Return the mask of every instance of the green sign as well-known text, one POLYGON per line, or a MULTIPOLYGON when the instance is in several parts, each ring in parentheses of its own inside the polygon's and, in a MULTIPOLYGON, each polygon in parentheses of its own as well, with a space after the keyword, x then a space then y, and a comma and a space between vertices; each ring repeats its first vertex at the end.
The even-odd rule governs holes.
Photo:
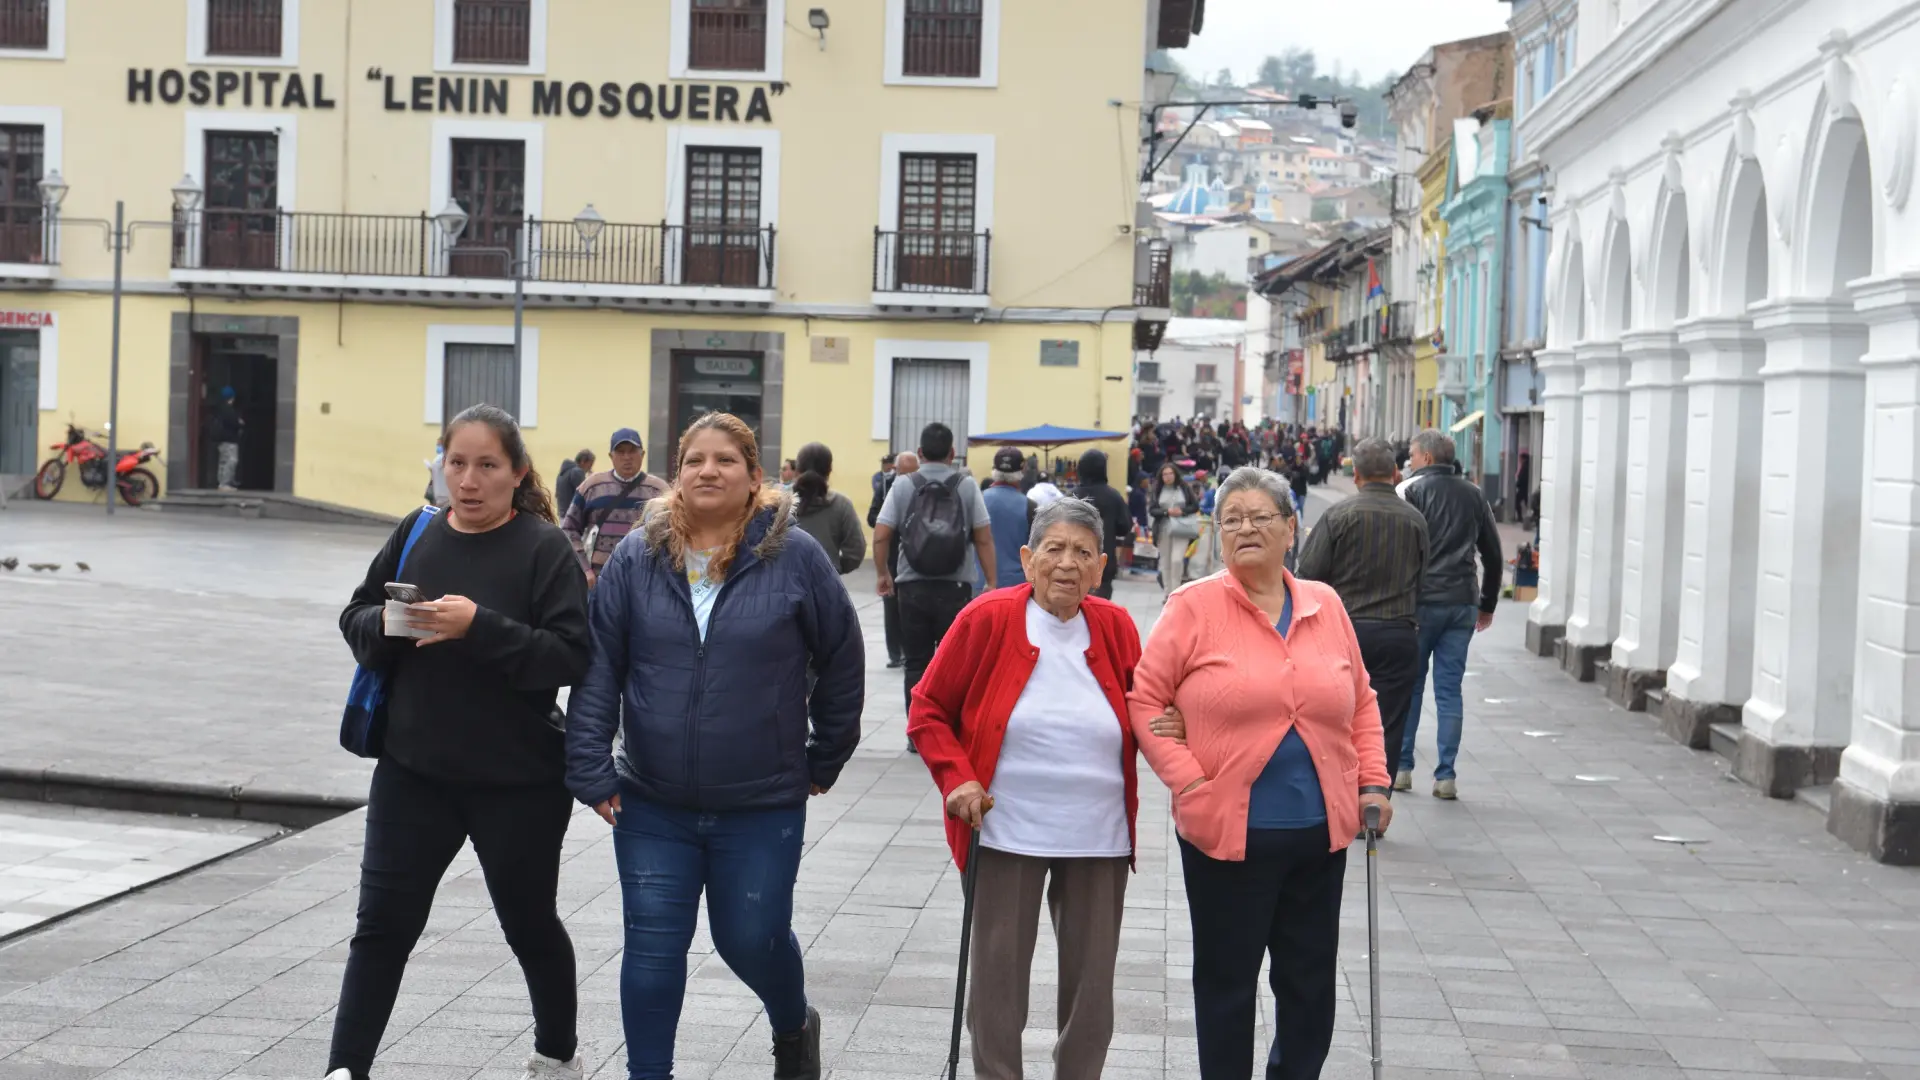
POLYGON ((1067 367, 1077 367, 1079 360, 1079 342, 1073 340, 1043 339, 1041 343, 1040 366, 1067 367))

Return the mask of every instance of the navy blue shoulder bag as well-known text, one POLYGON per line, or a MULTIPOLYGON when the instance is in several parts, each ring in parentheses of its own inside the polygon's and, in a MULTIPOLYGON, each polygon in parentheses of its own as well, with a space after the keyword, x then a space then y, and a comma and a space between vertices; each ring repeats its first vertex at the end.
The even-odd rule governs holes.
MULTIPOLYGON (((382 751, 387 719, 388 671, 358 664, 353 675, 341 722, 340 743, 347 751, 364 758, 377 758, 382 751)), ((438 512, 438 507, 426 506, 420 511, 404 543, 394 579, 404 580, 404 570, 408 555, 438 512)))

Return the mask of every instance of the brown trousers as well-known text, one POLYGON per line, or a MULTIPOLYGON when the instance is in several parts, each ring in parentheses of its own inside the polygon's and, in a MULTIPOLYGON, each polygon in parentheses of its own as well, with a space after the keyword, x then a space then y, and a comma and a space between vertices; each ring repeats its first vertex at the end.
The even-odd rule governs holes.
POLYGON ((1114 1027, 1113 987, 1129 865, 1128 858, 1038 858, 982 848, 976 883, 968 1012, 976 1080, 1022 1080, 1022 1034, 1028 1018, 1031 969, 1040 907, 1044 894, 1058 944, 1059 966, 1054 1080, 1096 1080, 1101 1075, 1114 1027))

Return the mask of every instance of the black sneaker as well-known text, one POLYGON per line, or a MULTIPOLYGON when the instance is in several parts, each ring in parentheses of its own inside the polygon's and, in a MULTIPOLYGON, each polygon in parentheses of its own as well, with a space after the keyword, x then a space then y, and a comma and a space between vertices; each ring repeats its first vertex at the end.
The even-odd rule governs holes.
POLYGON ((799 1031, 790 1033, 776 1033, 773 1038, 774 1080, 821 1080, 820 1030, 821 1020, 818 1010, 808 1005, 806 1026, 799 1031))
POLYGON ((886 666, 888 670, 904 668, 905 663, 904 659, 894 659, 889 661, 886 666))

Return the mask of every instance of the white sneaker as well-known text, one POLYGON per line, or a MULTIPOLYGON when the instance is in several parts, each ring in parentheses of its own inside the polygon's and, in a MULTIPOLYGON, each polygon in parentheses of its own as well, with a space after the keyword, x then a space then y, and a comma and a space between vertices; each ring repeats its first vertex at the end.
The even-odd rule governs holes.
POLYGON ((323 1080, 352 1080, 351 1072, 345 1068, 341 1068, 331 1071, 323 1080))
POLYGON ((526 1070, 523 1080, 584 1080, 585 1072, 582 1058, 577 1054, 571 1061, 563 1062, 535 1053, 530 1056, 526 1064, 526 1070))

